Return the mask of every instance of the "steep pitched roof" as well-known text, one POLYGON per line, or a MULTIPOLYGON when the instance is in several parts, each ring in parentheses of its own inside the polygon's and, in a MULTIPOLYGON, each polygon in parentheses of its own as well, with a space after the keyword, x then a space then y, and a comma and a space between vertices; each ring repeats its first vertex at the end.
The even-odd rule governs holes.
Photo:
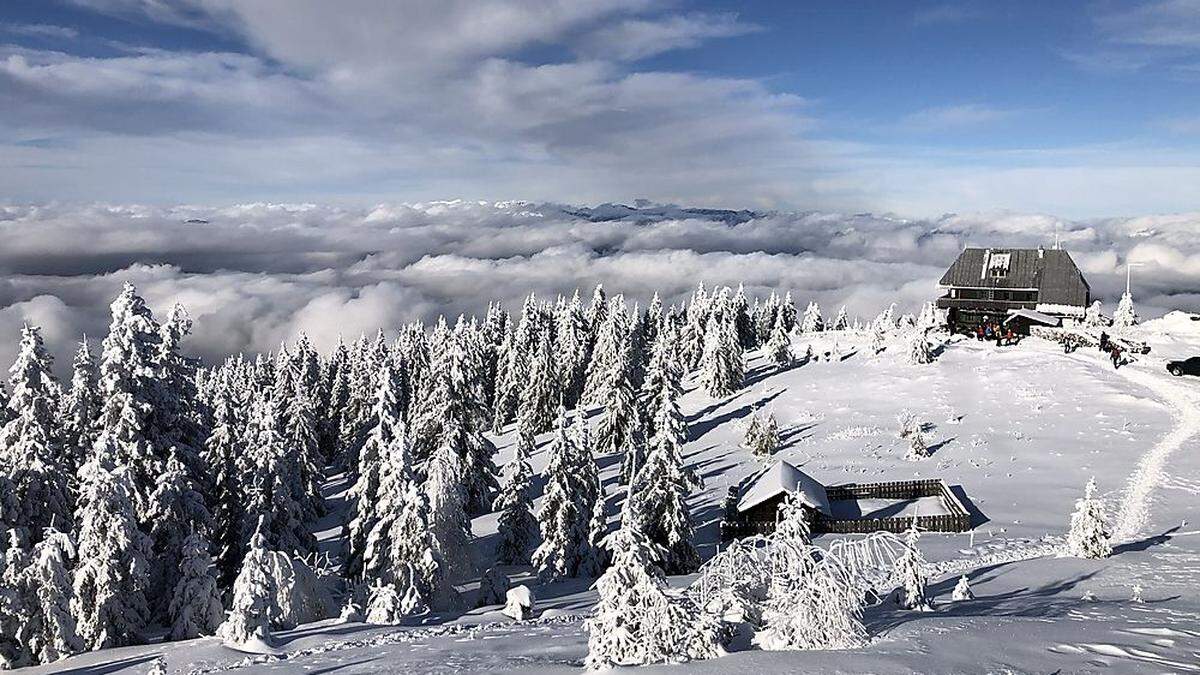
POLYGON ((939 281, 940 285, 973 288, 1019 289, 1039 289, 1039 304, 1083 306, 1088 302, 1089 286, 1071 257, 1065 250, 1049 249, 998 249, 966 248, 939 281), (989 273, 990 268, 998 266, 1005 267, 1007 274, 997 277, 989 273))
POLYGON ((779 461, 759 475, 743 495, 737 506, 739 512, 744 512, 780 494, 791 493, 799 494, 802 503, 828 516, 832 516, 826 491, 823 485, 786 461, 779 461))

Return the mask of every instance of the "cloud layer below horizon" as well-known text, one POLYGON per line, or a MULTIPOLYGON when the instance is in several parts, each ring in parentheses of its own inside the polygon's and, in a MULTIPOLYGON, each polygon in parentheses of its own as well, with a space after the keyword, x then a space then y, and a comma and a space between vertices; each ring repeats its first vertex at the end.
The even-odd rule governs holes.
POLYGON ((529 291, 546 298, 599 284, 644 303, 655 290, 669 303, 681 301, 700 280, 711 286, 744 284, 752 296, 791 290, 798 305, 816 299, 829 314, 845 303, 852 315, 870 317, 894 301, 906 312, 937 296, 936 281, 964 245, 1017 246, 1051 245, 1057 233, 1109 310, 1124 287, 1124 262, 1136 261, 1134 295, 1144 317, 1175 309, 1200 310, 1200 213, 1078 222, 1037 215, 949 216, 927 221, 826 213, 718 212, 649 205, 585 207, 519 202, 432 202, 357 209, 314 205, 251 204, 223 208, 55 205, 0 207, 0 364, 10 364, 22 322, 40 325, 62 368, 82 333, 98 340, 106 333, 108 305, 124 280, 135 282, 154 310, 163 314, 175 301, 184 304, 197 323, 188 348, 210 362, 233 352, 266 352, 305 331, 322 350, 332 347, 340 335, 349 338, 413 320, 482 312, 492 299, 514 312, 529 291))

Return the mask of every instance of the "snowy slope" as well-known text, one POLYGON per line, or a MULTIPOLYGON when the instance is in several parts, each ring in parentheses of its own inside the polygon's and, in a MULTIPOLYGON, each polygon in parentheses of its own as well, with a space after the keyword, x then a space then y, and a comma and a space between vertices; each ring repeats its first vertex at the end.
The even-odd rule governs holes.
MULTIPOLYGON (((1200 379, 1172 379, 1163 368, 1164 359, 1200 353, 1200 322, 1170 314, 1136 330, 1155 350, 1118 372, 1094 350, 1065 355, 1057 345, 1036 339, 1005 347, 954 338, 933 365, 906 364, 899 343, 878 356, 868 354, 866 335, 824 334, 811 341, 815 352, 842 354, 775 374, 758 354, 748 362, 748 386, 731 398, 713 401, 690 380, 682 403, 691 428, 685 457, 707 481, 691 502, 705 558, 716 550, 718 509, 727 489, 762 467, 739 444, 747 417, 757 406, 771 407, 779 421, 784 445, 779 455, 826 484, 935 476, 961 488, 985 522, 971 534, 929 534, 921 540, 925 555, 939 574, 932 587, 938 611, 918 614, 873 607, 866 617, 873 644, 853 652, 743 652, 681 668, 689 672, 1055 672, 1200 672, 1200 603, 1194 591, 1200 578, 1200 525, 1187 524, 1200 490, 1200 379), (1094 475, 1123 540, 1110 560, 1086 561, 1047 556, 1055 537, 1063 533, 1074 502, 1094 475), (915 411, 935 426, 928 438, 934 456, 921 462, 905 462, 896 417, 903 408, 915 411), (958 574, 969 575, 977 600, 953 605, 948 600, 958 574), (1141 585, 1146 603, 1130 602, 1133 585, 1141 585)), ((449 619, 444 625, 383 628, 321 623, 283 633, 279 657, 246 657, 210 639, 89 654, 28 672, 145 672, 152 656, 165 651, 171 672, 207 672, 241 665, 244 672, 573 672, 587 650, 580 618, 594 598, 584 580, 535 588, 544 615, 529 624, 511 625, 492 608, 449 619)), ((490 554, 496 527, 494 514, 474 522, 480 553, 490 554)), ((617 457, 598 458, 610 503, 621 500, 615 477, 617 457)), ((511 456, 511 433, 497 437, 501 464, 511 456)), ((536 472, 544 468, 548 454, 543 447, 531 458, 536 472)), ((799 339, 795 351, 803 353, 810 341, 799 339)))

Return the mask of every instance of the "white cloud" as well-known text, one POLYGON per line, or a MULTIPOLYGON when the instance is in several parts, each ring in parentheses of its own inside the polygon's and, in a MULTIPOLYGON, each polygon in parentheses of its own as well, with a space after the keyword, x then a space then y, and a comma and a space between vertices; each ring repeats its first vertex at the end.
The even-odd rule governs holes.
POLYGON ((762 30, 759 26, 740 22, 736 14, 730 13, 707 14, 703 13, 693 13, 657 19, 625 19, 618 23, 605 26, 584 37, 575 48, 585 56, 626 61, 634 61, 672 50, 693 48, 710 39, 734 37, 762 30))
POLYGON ((1003 109, 976 103, 967 103, 954 105, 922 109, 903 117, 899 125, 901 129, 926 132, 935 131, 954 130, 984 126, 1012 118, 1021 111, 1003 109))
POLYGON ((711 285, 745 283, 752 294, 791 289, 799 303, 815 298, 830 312, 845 302, 852 313, 869 317, 894 300, 908 311, 936 295, 935 282, 964 245, 1034 246, 1053 243, 1056 231, 1086 272, 1096 294, 1111 303, 1123 288, 1125 259, 1140 261, 1135 290, 1142 313, 1149 316, 1173 307, 1200 310, 1200 213, 1080 222, 1039 215, 952 215, 929 221, 828 213, 712 213, 668 207, 579 207, 530 203, 429 202, 360 209, 331 206, 251 204, 231 207, 51 206, 0 207, 0 227, 7 243, 0 256, 0 363, 10 363, 22 320, 43 325, 62 367, 81 333, 100 339, 107 326, 107 306, 125 279, 135 282, 157 312, 181 301, 197 321, 190 349, 210 361, 239 350, 267 351, 305 330, 321 348, 331 348, 338 337, 393 329, 406 321, 482 311, 493 298, 514 310, 530 290, 545 298, 599 283, 644 302, 657 289, 668 303, 679 301, 701 280, 711 285))

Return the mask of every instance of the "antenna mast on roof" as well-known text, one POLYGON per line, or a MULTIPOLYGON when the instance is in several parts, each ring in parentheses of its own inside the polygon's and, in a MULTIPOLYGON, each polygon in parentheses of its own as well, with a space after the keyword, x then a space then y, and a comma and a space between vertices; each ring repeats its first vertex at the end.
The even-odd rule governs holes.
POLYGON ((1054 250, 1060 250, 1060 223, 1055 222, 1055 239, 1054 250))

